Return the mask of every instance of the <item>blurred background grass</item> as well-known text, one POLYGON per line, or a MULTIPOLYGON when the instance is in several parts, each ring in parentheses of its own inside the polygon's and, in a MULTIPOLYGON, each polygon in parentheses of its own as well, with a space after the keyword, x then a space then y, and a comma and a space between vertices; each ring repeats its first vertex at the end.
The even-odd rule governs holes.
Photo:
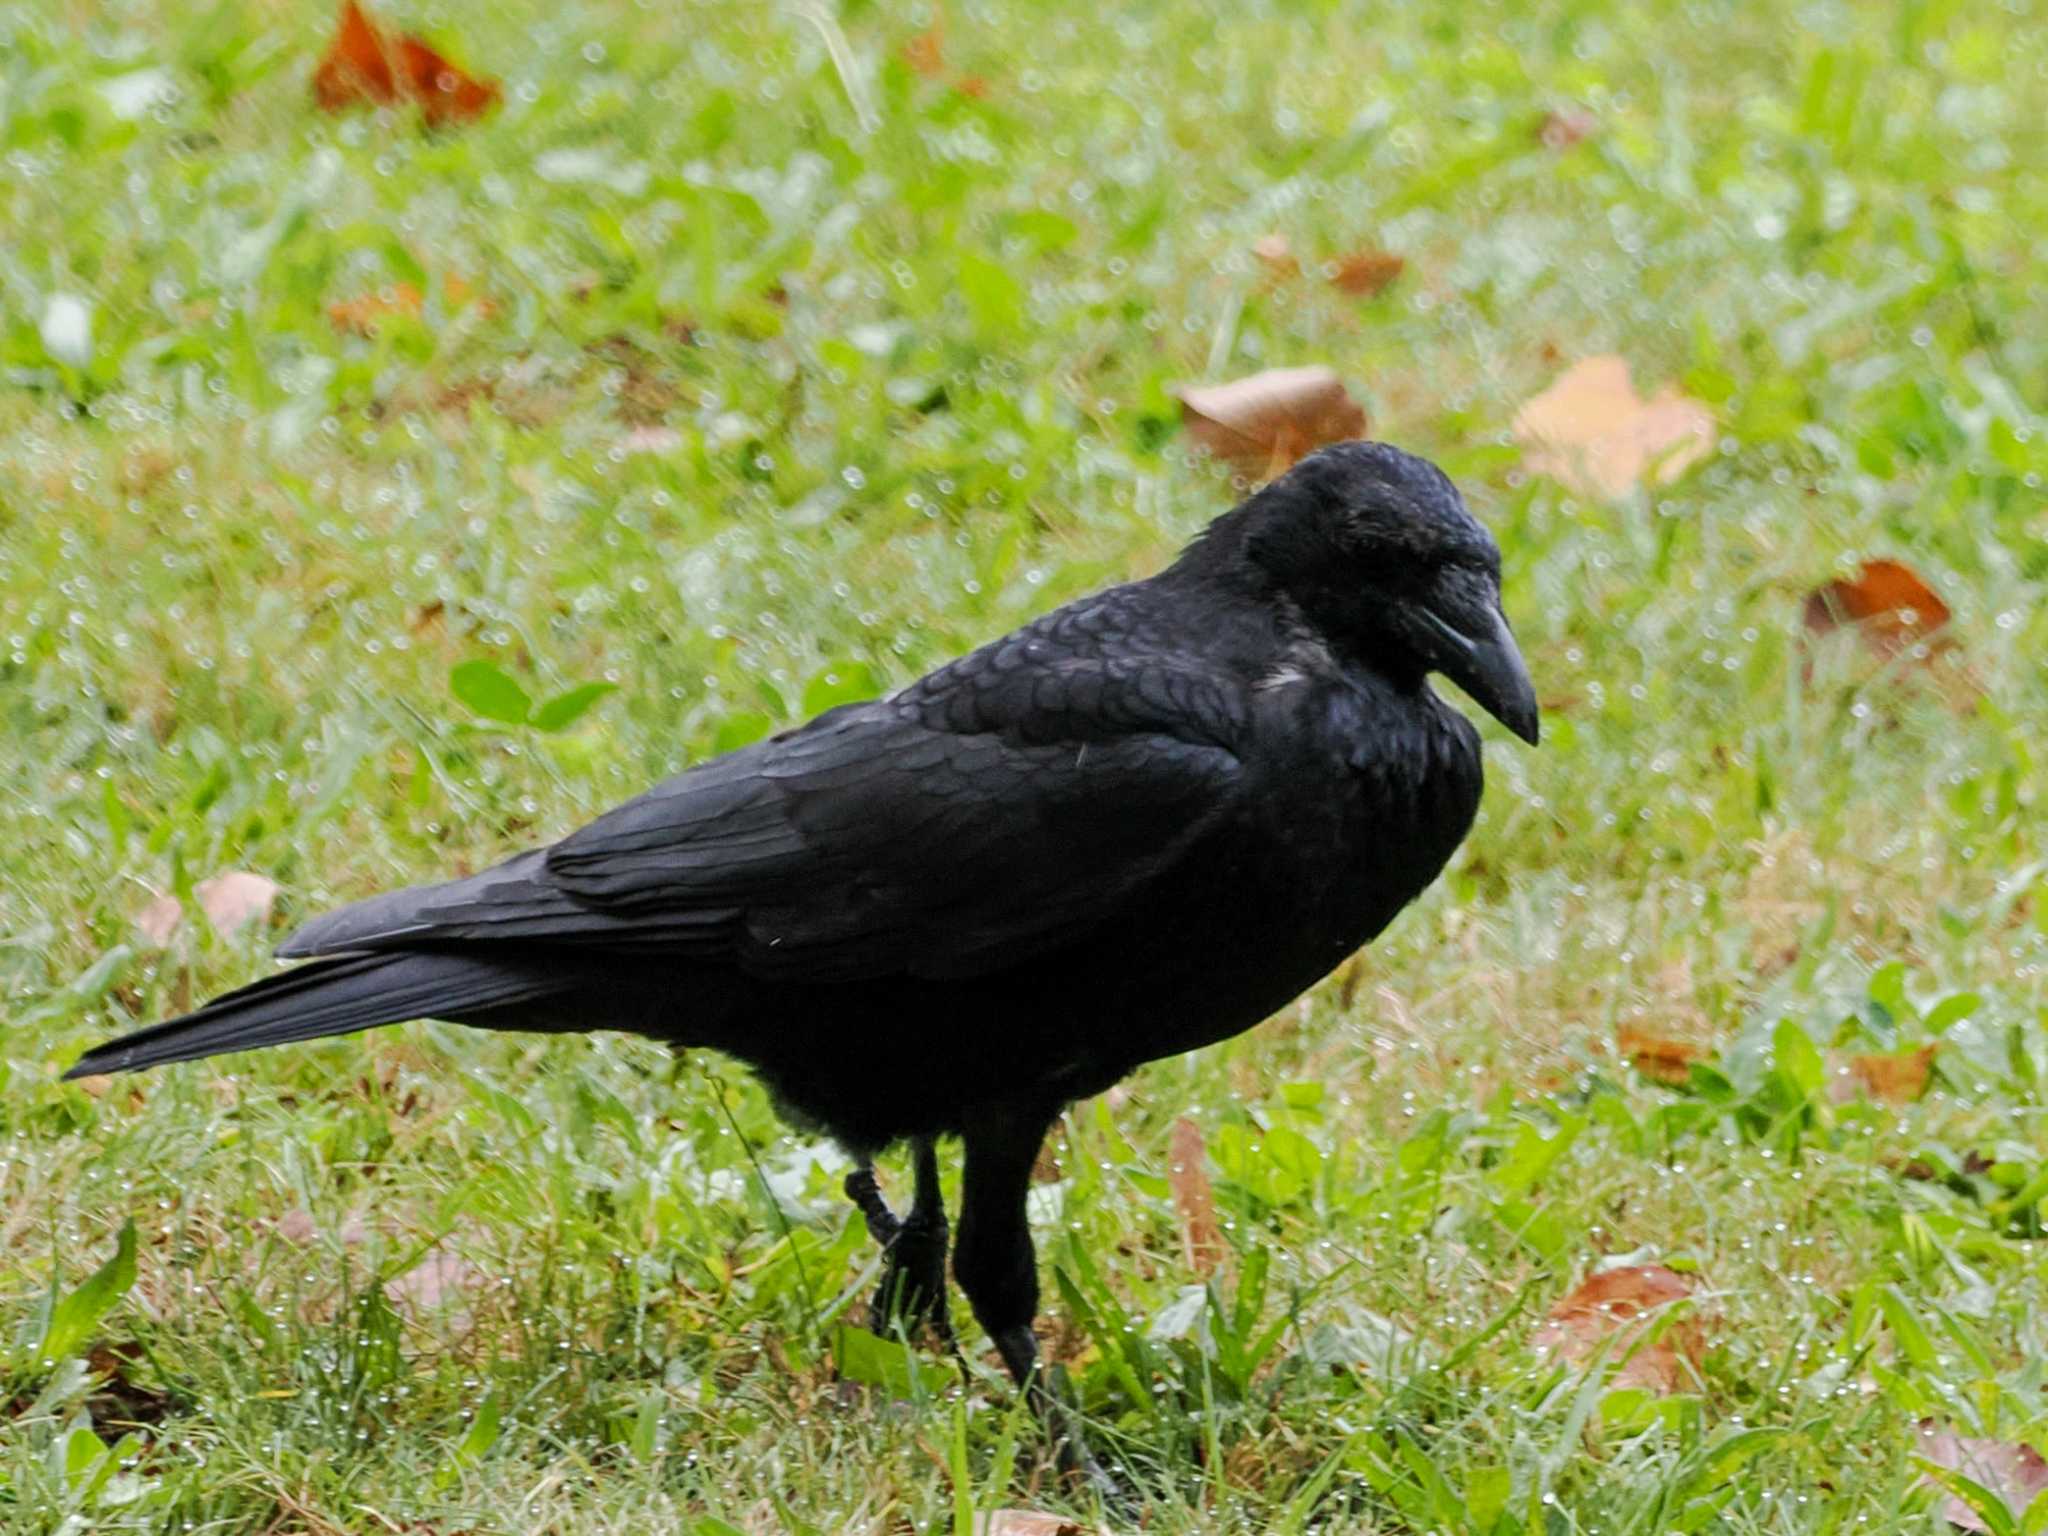
POLYGON ((1509 603, 1550 710, 1539 752, 1492 733, 1485 817, 1445 880, 1344 976, 1263 1029, 1073 1110, 1039 1192, 1052 1347, 1158 1529, 1809 1531, 1940 1526, 1913 1459, 1920 1423, 2039 1442, 2044 913, 2038 831, 2048 522, 2042 494, 2048 48, 2033 4, 1380 6, 380 5, 505 91, 482 122, 426 133, 411 110, 319 115, 307 86, 334 19, 312 3, 0 5, 0 966, 8 999, 0 1066, 0 1514, 30 1530, 904 1530, 997 1504, 1073 1500, 1019 1453, 1001 1385, 898 1351, 840 1381, 824 1329, 871 1259, 826 1150, 786 1136, 738 1073, 628 1043, 480 1037, 428 1024, 82 1090, 54 1079, 84 1044, 264 971, 263 936, 188 924, 158 949, 135 926, 152 899, 229 868, 280 881, 277 921, 545 839, 682 764, 916 672, 1073 594, 1151 570, 1238 492, 1182 435, 1172 386, 1313 361, 1338 370, 1384 436, 1441 461, 1502 540, 1509 603), (1602 503, 1525 472, 1508 423, 1570 361, 1609 351, 1715 409, 1719 450, 1676 483, 1602 503), (1534 1317, 1607 1255, 1653 1256, 1694 1277, 1704 1347, 1685 1393, 1594 1397, 1529 1343, 1534 1317), (1908 560, 1956 612, 1939 666, 1803 644, 1804 593, 1874 554, 1908 560), (1208 1294, 1185 1262, 1167 1182, 1167 1130, 1197 1121, 1236 1256, 1208 1294), (1906 1106, 1833 1101, 1779 1025, 1828 1052, 1938 1046, 1930 1093, 1906 1106), (449 687, 450 669, 482 658, 542 699, 584 682, 618 685, 566 731, 481 720, 449 687), (107 1259, 132 1216, 137 1278, 66 1362, 43 1365, 50 1304, 107 1259), (1713 1065, 1676 1088, 1630 1071, 1620 1026, 1696 1046, 1713 1065), (1399 254, 1403 274, 1369 299, 1324 280, 1359 250, 1399 254), (1251 247, 1277 233, 1304 269, 1276 275, 1251 247))

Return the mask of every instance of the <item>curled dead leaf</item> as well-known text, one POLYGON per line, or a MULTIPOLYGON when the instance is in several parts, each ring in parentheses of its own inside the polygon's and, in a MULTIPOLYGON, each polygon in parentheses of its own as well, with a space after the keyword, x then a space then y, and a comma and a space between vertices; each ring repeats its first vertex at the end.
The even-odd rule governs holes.
MULTIPOLYGON (((1947 1431, 1934 1431, 1931 1421, 1923 1421, 1917 1455, 1931 1467, 1969 1479, 2001 1500, 2014 1525, 2031 1504, 2048 1486, 2048 1462, 2030 1446, 1982 1438, 1961 1437, 1947 1431)), ((1918 1480, 1922 1486, 1938 1486, 1951 1493, 1942 1507, 1942 1517, 1951 1525, 1967 1531, 1987 1532, 1992 1529, 1978 1510, 1937 1478, 1924 1471, 1918 1480)))
POLYGON ((1582 496, 1610 499, 1624 495, 1642 483, 1669 484, 1711 451, 1714 440, 1713 418, 1707 407, 1668 386, 1648 401, 1636 395, 1625 359, 1602 354, 1576 363, 1517 412, 1512 425, 1530 472, 1547 475, 1582 496))
MULTIPOLYGON (((274 881, 249 871, 230 871, 198 882, 193 888, 194 897, 215 931, 224 937, 268 918, 281 888, 274 881)), ((176 896, 166 893, 152 899, 135 921, 139 934, 150 946, 160 948, 168 944, 184 920, 184 908, 176 896)))
POLYGON ((1896 1053, 1853 1055, 1838 1063, 1836 1074, 1831 1081, 1831 1095, 1836 1102, 1845 1102, 1861 1096, 1883 1103, 1898 1104, 1916 1101, 1924 1095, 1931 1080, 1932 1069, 1938 1047, 1932 1044, 1896 1053))
POLYGON ((1399 277, 1405 268, 1405 260, 1400 256, 1381 250, 1368 249, 1356 252, 1340 260, 1329 280, 1340 291, 1358 297, 1371 297, 1385 290, 1399 277))
POLYGON ((1850 626, 1877 655, 1888 660, 1932 637, 1949 623, 1952 612, 1930 585, 1907 565, 1887 558, 1865 562, 1854 579, 1834 579, 1810 592, 1804 606, 1804 624, 1811 633, 1823 634, 1850 626))
POLYGON ((418 1264, 387 1282, 384 1289, 387 1297, 398 1310, 413 1314, 441 1307, 480 1288, 488 1282, 484 1272, 474 1264, 453 1254, 437 1249, 418 1264))
POLYGON ((1685 1085, 1690 1079, 1690 1063, 1705 1059, 1708 1053, 1701 1047, 1687 1042, 1665 1038, 1639 1026, 1624 1024, 1617 1029, 1617 1047, 1637 1071, 1653 1080, 1673 1085, 1685 1085))
POLYGON ((1618 1267, 1593 1274, 1554 1307, 1533 1338, 1537 1348, 1576 1365, 1591 1361, 1616 1334, 1630 1336, 1614 1340, 1613 1357, 1624 1358, 1611 1383, 1669 1394, 1687 1386, 1703 1352, 1703 1341, 1695 1321, 1680 1318, 1650 1342, 1634 1345, 1634 1337, 1644 1330, 1652 1314, 1691 1297, 1692 1283, 1667 1267, 1651 1264, 1618 1267))
POLYGON ((1178 391, 1185 428, 1208 451, 1249 474, 1270 479, 1318 447, 1362 436, 1368 419, 1335 372, 1323 366, 1268 370, 1220 385, 1184 387, 1178 391))
POLYGON ((470 76, 415 34, 385 37, 358 0, 343 0, 335 35, 315 71, 311 85, 317 106, 334 113, 358 105, 387 106, 409 101, 418 103, 425 121, 434 126, 477 119, 497 103, 501 93, 497 82, 470 76))
POLYGON ((1200 1128, 1191 1120, 1185 1117, 1175 1120, 1170 1139, 1168 1180, 1180 1218, 1185 1261, 1196 1274, 1206 1277, 1215 1271, 1224 1256, 1224 1245, 1206 1167, 1206 1149, 1200 1128))

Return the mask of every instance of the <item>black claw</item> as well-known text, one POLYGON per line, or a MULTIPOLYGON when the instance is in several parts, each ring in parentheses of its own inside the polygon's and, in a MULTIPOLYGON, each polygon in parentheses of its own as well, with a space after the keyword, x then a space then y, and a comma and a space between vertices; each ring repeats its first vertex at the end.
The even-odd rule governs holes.
POLYGON ((863 1164, 847 1175, 843 1185, 844 1193, 861 1212, 872 1238, 885 1249, 894 1242, 904 1224, 890 1209, 881 1194, 871 1165, 863 1164))

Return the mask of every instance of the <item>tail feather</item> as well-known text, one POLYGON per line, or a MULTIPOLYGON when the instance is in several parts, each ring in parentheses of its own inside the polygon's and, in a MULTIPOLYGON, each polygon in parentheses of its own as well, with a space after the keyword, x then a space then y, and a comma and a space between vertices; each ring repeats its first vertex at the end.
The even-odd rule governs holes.
POLYGON ((454 1018, 528 1001, 554 990, 539 975, 503 960, 433 951, 403 951, 342 956, 303 965, 218 997, 188 1015, 147 1027, 91 1049, 64 1075, 68 1078, 136 1070, 166 1063, 353 1032, 374 1026, 428 1016, 454 1018))

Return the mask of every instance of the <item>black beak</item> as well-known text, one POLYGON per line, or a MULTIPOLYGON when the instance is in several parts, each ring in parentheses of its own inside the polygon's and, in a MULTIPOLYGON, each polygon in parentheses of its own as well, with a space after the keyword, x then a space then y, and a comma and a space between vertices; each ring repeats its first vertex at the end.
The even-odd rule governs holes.
POLYGON ((1470 634, 1425 608, 1418 610, 1443 642, 1436 655, 1437 667, 1513 733, 1532 746, 1539 741, 1539 711, 1533 684, 1507 623, 1497 608, 1486 608, 1484 633, 1470 634))

